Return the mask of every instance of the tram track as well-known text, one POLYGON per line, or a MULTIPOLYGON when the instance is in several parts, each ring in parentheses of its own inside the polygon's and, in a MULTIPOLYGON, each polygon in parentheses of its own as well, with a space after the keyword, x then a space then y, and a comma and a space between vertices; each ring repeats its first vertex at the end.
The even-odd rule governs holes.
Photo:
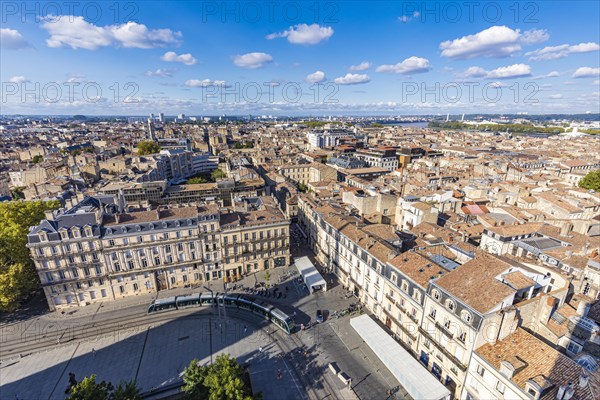
POLYGON ((133 316, 126 319, 122 317, 108 318, 79 327, 71 326, 60 329, 52 329, 50 325, 40 332, 24 332, 21 337, 0 342, 0 360, 36 353, 72 343, 77 343, 94 338, 117 333, 126 334, 140 328, 159 323, 166 322, 177 319, 193 319, 196 314, 207 314, 212 310, 206 309, 184 309, 161 314, 133 316))

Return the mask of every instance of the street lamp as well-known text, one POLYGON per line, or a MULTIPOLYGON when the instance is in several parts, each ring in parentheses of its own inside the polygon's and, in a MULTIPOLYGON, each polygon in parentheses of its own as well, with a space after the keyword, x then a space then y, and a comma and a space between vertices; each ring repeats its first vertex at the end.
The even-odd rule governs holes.
MULTIPOLYGON (((218 307, 218 305, 215 301, 215 298, 213 290, 209 287, 203 286, 204 289, 208 290, 211 294, 212 301, 215 307, 216 305, 217 309, 219 317, 220 317, 220 311, 218 307)), ((210 283, 209 284, 210 286, 210 283)))

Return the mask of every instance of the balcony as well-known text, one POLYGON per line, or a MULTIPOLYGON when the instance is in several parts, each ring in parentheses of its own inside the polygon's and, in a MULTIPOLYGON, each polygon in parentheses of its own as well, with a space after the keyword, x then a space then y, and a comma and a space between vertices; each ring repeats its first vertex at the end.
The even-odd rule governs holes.
POLYGON ((448 328, 438 322, 436 322, 435 325, 442 333, 450 339, 454 339, 454 335, 450 332, 448 328))
POLYGON ((421 327, 419 327, 419 331, 423 336, 424 338, 428 339, 431 344, 432 344, 443 353, 446 358, 450 360, 453 364, 463 371, 467 371, 467 366, 458 360, 455 356, 448 352, 446 348, 438 343, 427 331, 421 327))
POLYGON ((418 324, 418 318, 411 313, 407 310, 406 309, 405 313, 413 322, 418 324))

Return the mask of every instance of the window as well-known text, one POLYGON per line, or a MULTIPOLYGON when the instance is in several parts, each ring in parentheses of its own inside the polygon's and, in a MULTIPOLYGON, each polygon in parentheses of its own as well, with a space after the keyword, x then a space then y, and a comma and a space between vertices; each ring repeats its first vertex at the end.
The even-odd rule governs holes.
POLYGON ((459 336, 458 335, 458 340, 463 343, 465 343, 466 339, 466 332, 461 332, 459 336))
POLYGON ((478 374, 483 377, 485 372, 485 370, 481 365, 477 365, 477 369, 476 370, 477 374, 478 374))
POLYGON ((466 322, 471 322, 472 318, 472 317, 471 313, 465 310, 464 309, 461 314, 462 319, 466 322))
POLYGON ((498 381, 496 385, 496 389, 499 393, 504 394, 506 388, 504 384, 502 382, 498 381))
POLYGON ((450 311, 454 311, 456 307, 455 303, 451 300, 449 300, 446 302, 446 306, 450 311))
POLYGON ((430 316, 434 321, 436 317, 436 309, 432 307, 430 311, 429 317, 430 316))
POLYGON ((440 293, 438 292, 440 291, 434 290, 433 289, 432 294, 434 299, 439 301, 441 297, 440 293))
POLYGON ((576 354, 580 352, 581 350, 581 346, 572 341, 568 343, 567 349, 568 351, 574 354, 576 354))

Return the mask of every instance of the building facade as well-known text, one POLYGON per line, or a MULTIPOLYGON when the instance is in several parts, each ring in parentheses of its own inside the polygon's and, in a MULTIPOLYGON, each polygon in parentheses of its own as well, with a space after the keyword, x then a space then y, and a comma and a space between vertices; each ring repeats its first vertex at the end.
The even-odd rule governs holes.
POLYGON ((160 207, 154 210, 128 211, 124 201, 112 196, 87 197, 70 210, 50 215, 28 233, 28 245, 51 310, 74 306, 80 306, 179 287, 197 286, 212 280, 233 281, 255 271, 289 264, 289 223, 270 197, 250 199, 255 208, 250 210, 237 208, 221 209, 215 204, 189 207, 160 207))

